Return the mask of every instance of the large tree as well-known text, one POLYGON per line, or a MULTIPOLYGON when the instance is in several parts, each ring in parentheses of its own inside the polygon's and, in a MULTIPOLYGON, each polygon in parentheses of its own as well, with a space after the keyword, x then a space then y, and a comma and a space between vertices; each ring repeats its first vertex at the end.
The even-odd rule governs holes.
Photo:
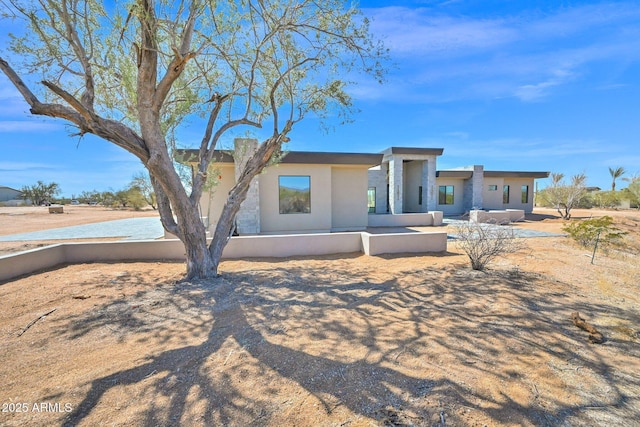
POLYGON ((51 203, 54 197, 61 192, 59 184, 53 182, 51 183, 45 183, 42 181, 38 181, 37 184, 30 186, 24 186, 21 190, 22 194, 22 198, 30 200, 33 205, 41 205, 44 203, 51 203))
POLYGON ((187 251, 187 278, 215 276, 236 215, 252 180, 281 149, 294 125, 310 114, 348 117, 351 112, 351 99, 345 91, 348 76, 362 71, 380 80, 383 71, 380 60, 385 58, 384 48, 369 35, 367 20, 353 7, 345 6, 340 0, 250 0, 223 2, 213 0, 175 1, 138 0, 126 2, 100 2, 96 0, 7 0, 5 14, 24 20, 27 36, 13 38, 11 63, 0 57, 0 67, 28 103, 32 114, 64 119, 76 127, 79 135, 94 134, 123 148, 139 158, 150 174, 164 228, 180 238, 187 251), (200 218, 198 204, 216 148, 221 139, 230 133, 270 126, 255 153, 247 162, 224 206, 211 245, 207 246, 205 228, 200 218), (199 116, 203 124, 192 182, 185 187, 175 166, 172 151, 180 125, 196 123, 199 116), (34 73, 42 75, 41 86, 22 78, 34 73))
POLYGON ((555 208, 563 219, 571 219, 571 210, 579 205, 581 201, 585 198, 587 194, 586 182, 587 176, 583 173, 577 174, 573 176, 568 184, 564 182, 564 174, 560 173, 551 173, 551 183, 548 187, 544 189, 540 196, 544 201, 555 208))

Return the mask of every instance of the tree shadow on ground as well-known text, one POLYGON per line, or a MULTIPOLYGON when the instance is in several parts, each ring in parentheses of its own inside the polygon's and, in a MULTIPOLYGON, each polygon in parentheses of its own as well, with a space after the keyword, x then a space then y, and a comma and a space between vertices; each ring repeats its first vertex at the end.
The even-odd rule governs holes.
MULTIPOLYGON (((144 415, 144 425, 176 425, 192 416, 194 401, 200 402, 197 422, 206 425, 265 425, 277 423, 286 404, 277 387, 292 382, 319 402, 327 417, 342 406, 357 415, 372 418, 385 425, 438 425, 445 413, 452 424, 465 425, 465 413, 496 423, 526 425, 560 425, 593 410, 610 412, 615 419, 640 419, 638 395, 631 392, 640 389, 640 377, 620 370, 569 321, 571 311, 588 312, 591 317, 615 314, 638 325, 640 313, 589 301, 567 304, 568 285, 558 285, 540 298, 531 298, 531 289, 543 285, 544 277, 516 272, 479 273, 464 269, 415 268, 397 277, 370 276, 365 273, 330 268, 296 269, 283 266, 241 273, 229 273, 215 281, 171 284, 108 303, 90 313, 66 319, 72 339, 78 339, 97 327, 108 325, 124 334, 148 332, 156 328, 169 339, 172 322, 181 323, 180 330, 204 333, 202 343, 181 346, 154 354, 136 366, 91 381, 89 391, 63 425, 74 426, 89 418, 112 388, 148 382, 150 400, 144 415), (576 397, 554 396, 561 385, 556 381, 537 385, 527 380, 527 373, 541 366, 559 378, 574 377, 576 397), (595 381, 606 394, 579 391, 581 380, 595 381), (470 386, 468 378, 493 378, 491 386, 470 386), (241 382, 255 382, 256 392, 251 394, 241 382)), ((610 349, 640 357, 637 343, 609 341, 610 349)), ((579 418, 587 423, 593 418, 579 418)))

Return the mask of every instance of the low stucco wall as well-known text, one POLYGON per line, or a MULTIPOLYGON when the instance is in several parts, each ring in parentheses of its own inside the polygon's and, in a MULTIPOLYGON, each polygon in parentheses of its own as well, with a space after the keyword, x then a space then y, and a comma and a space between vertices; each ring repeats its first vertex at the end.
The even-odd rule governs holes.
MULTIPOLYGON (((342 253, 363 252, 367 255, 376 255, 388 253, 444 252, 447 248, 447 236, 445 232, 427 233, 421 232, 405 233, 372 234, 365 232, 335 233, 259 236, 246 236, 232 237, 223 252, 223 259, 262 257, 277 257, 326 255, 342 253)), ((183 244, 177 238, 172 240, 64 243, 27 251, 12 255, 0 256, 0 282, 67 263, 80 263, 146 260, 167 260, 184 261, 186 256, 183 244)))
POLYGON ((365 254, 369 255, 373 255, 397 253, 423 253, 444 252, 447 248, 447 232, 435 232, 431 233, 421 232, 416 233, 400 233, 376 234, 362 233, 362 241, 365 254))
POLYGON ((503 224, 511 222, 510 215, 507 211, 493 211, 471 210, 469 216, 470 222, 481 223, 492 223, 503 224))
POLYGON ((368 221, 368 225, 371 227, 397 227, 420 226, 440 226, 443 222, 443 211, 432 211, 434 212, 422 213, 387 214, 369 214, 368 221))
POLYGON ((363 252, 361 233, 318 233, 316 234, 302 234, 259 236, 238 236, 231 239, 223 251, 223 258, 268 257, 284 257, 300 255, 324 255, 340 253, 363 252))
POLYGON ((525 215, 524 210, 518 209, 508 209, 504 210, 491 210, 487 211, 479 210, 474 210, 470 211, 470 221, 478 223, 493 223, 504 224, 523 220, 525 215))
POLYGON ((511 222, 516 222, 523 221, 525 218, 525 211, 522 209, 506 209, 507 212, 509 212, 511 222))

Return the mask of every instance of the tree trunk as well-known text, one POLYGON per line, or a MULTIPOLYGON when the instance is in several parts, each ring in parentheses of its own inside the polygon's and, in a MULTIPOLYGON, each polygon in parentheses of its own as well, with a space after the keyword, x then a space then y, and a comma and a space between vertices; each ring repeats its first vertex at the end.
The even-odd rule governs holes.
POLYGON ((229 240, 232 232, 235 218, 240 208, 241 204, 245 199, 251 183, 254 177, 261 173, 271 159, 274 153, 281 148, 283 141, 287 140, 287 134, 290 130, 291 124, 289 121, 284 129, 261 144, 253 155, 247 162, 239 178, 234 187, 230 190, 229 195, 219 218, 209 251, 215 271, 217 272, 223 251, 229 240))
POLYGON ((185 279, 203 279, 217 277, 217 263, 214 263, 208 249, 206 239, 206 230, 199 216, 195 221, 181 221, 184 235, 182 240, 184 244, 186 253, 186 264, 187 270, 185 279))

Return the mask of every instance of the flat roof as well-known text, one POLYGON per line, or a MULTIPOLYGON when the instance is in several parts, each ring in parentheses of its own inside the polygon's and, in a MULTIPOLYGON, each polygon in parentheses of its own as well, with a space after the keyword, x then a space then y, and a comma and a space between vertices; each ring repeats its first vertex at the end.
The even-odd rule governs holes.
POLYGON ((550 176, 550 172, 543 172, 521 171, 484 171, 484 177, 499 177, 522 178, 546 178, 550 176))
MULTIPOLYGON (((496 177, 519 178, 547 178, 550 174, 550 172, 513 171, 484 171, 484 177, 496 177)), ((473 170, 441 170, 436 172, 437 177, 449 178, 468 179, 473 176, 473 170)))
MULTIPOLYGON (((381 164, 383 155, 374 153, 355 153, 323 152, 286 151, 278 163, 293 164, 335 164, 375 166, 381 164)), ((178 162, 185 163, 193 163, 197 161, 198 155, 198 150, 189 149, 176 150, 175 157, 178 162)), ((224 163, 234 163, 234 159, 230 151, 214 150, 214 161, 224 163)))
POLYGON ((385 155, 394 155, 398 154, 411 155, 442 155, 444 148, 431 148, 409 147, 390 147, 382 152, 385 155))

